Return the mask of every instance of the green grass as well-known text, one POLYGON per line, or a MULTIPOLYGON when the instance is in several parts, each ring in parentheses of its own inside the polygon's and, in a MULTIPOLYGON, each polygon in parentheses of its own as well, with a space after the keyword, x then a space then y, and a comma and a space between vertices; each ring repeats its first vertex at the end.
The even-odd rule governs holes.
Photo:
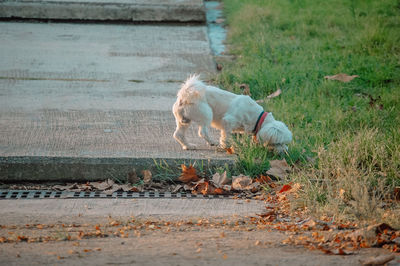
MULTIPOLYGON (((288 162, 301 168, 291 177, 306 184, 304 194, 305 204, 311 205, 315 200, 323 207, 332 206, 337 197, 323 189, 329 180, 331 188, 339 185, 344 174, 335 177, 334 173, 339 166, 357 175, 348 177, 354 184, 362 180, 365 190, 364 200, 380 199, 389 196, 373 192, 381 186, 383 191, 390 191, 395 184, 400 186, 400 1, 396 0, 267 0, 225 0, 224 7, 228 28, 228 52, 236 57, 232 62, 224 62, 222 71, 216 78, 216 83, 232 92, 241 93, 238 84, 249 83, 253 99, 262 99, 280 87, 283 92, 279 97, 267 101, 263 108, 274 113, 275 118, 284 121, 293 132, 294 140, 289 149, 288 162), (349 83, 327 80, 323 76, 343 73, 360 76, 349 83), (354 157, 358 158, 355 163, 344 163, 354 157), (311 184, 309 180, 323 180, 311 184), (333 163, 326 169, 327 161, 333 163)), ((257 147, 243 144, 238 147, 239 163, 246 172, 253 176, 266 170, 257 161, 270 159, 272 155, 261 151, 257 147)), ((356 197, 349 192, 346 196, 348 201, 338 205, 338 212, 347 213, 356 197)))

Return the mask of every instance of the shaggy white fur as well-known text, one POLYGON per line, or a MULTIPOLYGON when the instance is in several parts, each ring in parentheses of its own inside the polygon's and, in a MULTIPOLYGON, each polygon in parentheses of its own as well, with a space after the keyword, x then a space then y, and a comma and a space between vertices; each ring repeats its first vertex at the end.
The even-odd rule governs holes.
MULTIPOLYGON (((263 108, 247 95, 238 95, 212 86, 208 86, 199 79, 199 75, 193 75, 188 78, 179 91, 177 95, 177 100, 173 106, 173 113, 175 117, 177 126, 173 136, 181 145, 184 150, 197 148, 194 145, 187 142, 185 136, 186 131, 192 121, 197 123, 199 127, 199 136, 205 139, 209 145, 214 146, 218 144, 211 139, 208 132, 210 126, 220 130, 221 136, 219 141, 219 147, 224 148, 229 147, 230 138, 231 132, 248 133, 253 133, 263 108)), ((285 124, 274 119, 272 113, 268 113, 265 119, 256 135, 258 141, 272 148, 277 152, 281 153, 287 150, 287 144, 292 141, 292 134, 285 124)))

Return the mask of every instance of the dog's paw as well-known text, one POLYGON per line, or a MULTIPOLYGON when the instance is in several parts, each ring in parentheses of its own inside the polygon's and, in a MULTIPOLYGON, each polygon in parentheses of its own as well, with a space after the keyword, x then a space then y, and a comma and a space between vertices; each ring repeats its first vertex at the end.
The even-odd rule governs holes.
POLYGON ((185 150, 195 150, 196 149, 196 145, 192 144, 187 144, 189 145, 186 145, 182 147, 184 151, 185 150))

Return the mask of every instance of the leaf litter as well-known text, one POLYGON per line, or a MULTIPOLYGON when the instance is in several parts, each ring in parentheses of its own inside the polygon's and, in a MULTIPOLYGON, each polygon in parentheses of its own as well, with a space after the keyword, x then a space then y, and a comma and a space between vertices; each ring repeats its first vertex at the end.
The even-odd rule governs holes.
MULTIPOLYGON (((351 222, 343 223, 336 221, 330 217, 322 217, 318 219, 309 217, 307 210, 300 208, 293 208, 291 204, 292 200, 298 197, 297 193, 302 187, 297 183, 285 183, 279 180, 285 177, 291 170, 284 159, 271 162, 271 169, 264 174, 253 179, 244 175, 234 176, 230 180, 226 172, 214 174, 209 180, 206 176, 199 175, 193 166, 182 165, 182 172, 179 179, 183 184, 174 184, 169 189, 177 191, 187 190, 195 194, 233 194, 237 198, 248 197, 265 201, 265 211, 254 216, 240 218, 235 221, 214 222, 208 219, 202 219, 196 222, 183 220, 178 222, 146 220, 140 221, 133 218, 129 221, 122 221, 111 219, 108 224, 97 224, 92 226, 72 224, 68 225, 52 224, 38 224, 26 225, 23 229, 44 232, 61 228, 66 232, 62 237, 53 234, 34 236, 22 233, 18 226, 0 225, 1 232, 8 230, 6 235, 0 235, 0 243, 15 242, 29 242, 70 241, 77 241, 88 238, 121 237, 139 237, 150 230, 162 230, 166 233, 173 232, 176 228, 197 226, 206 227, 210 226, 227 230, 274 230, 287 233, 288 237, 281 244, 299 245, 331 255, 349 255, 354 254, 361 248, 377 247, 384 248, 395 253, 400 253, 400 231, 393 228, 389 225, 384 223, 362 227, 351 222), (15 233, 18 229, 21 232, 15 233)), ((143 183, 148 184, 140 186, 128 184, 122 185, 110 180, 99 182, 88 182, 84 184, 70 184, 63 186, 53 186, 58 189, 95 190, 114 191, 118 190, 131 191, 138 189, 150 188, 156 184, 150 171, 146 172, 142 171, 143 183)), ((378 258, 372 258, 363 265, 372 265, 370 261, 378 258)), ((225 236, 224 232, 221 237, 225 236)))

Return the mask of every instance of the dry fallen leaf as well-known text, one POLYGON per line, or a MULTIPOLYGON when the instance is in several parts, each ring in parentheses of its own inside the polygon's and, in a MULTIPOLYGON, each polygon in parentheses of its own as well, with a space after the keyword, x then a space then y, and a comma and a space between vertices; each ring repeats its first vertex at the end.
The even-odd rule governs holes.
MULTIPOLYGON (((282 93, 282 91, 279 87, 279 89, 267 96, 266 99, 269 99, 274 98, 278 96, 282 93)), ((256 100, 257 103, 264 103, 265 101, 265 99, 259 99, 261 100, 256 100)))
POLYGON ((271 178, 267 175, 268 176, 260 175, 259 177, 254 180, 258 182, 261 184, 268 184, 271 188, 275 188, 276 186, 276 185, 271 178))
POLYGON ((232 188, 235 190, 249 190, 253 187, 250 186, 252 182, 252 180, 250 177, 242 175, 236 176, 232 176, 232 188))
POLYGON ((91 182, 91 185, 95 187, 96 189, 101 190, 105 190, 113 186, 114 185, 114 181, 110 179, 108 179, 105 181, 100 183, 96 182, 91 182))
POLYGON ((135 184, 139 182, 140 180, 136 172, 136 169, 133 168, 129 173, 128 171, 127 178, 128 182, 132 184, 135 184))
POLYGON ((149 184, 151 182, 152 178, 152 174, 150 170, 144 170, 142 171, 143 179, 144 184, 149 184))
POLYGON ((214 185, 218 188, 220 188, 227 184, 229 181, 229 179, 227 177, 227 173, 225 170, 222 174, 216 173, 213 176, 211 181, 212 181, 214 185))
POLYGON ((247 95, 251 96, 251 94, 250 89, 248 84, 242 83, 244 84, 240 84, 240 89, 243 90, 242 93, 243 95, 247 95))
POLYGON ((281 193, 288 191, 292 188, 291 185, 287 184, 286 184, 281 188, 282 189, 278 192, 281 193))
POLYGON ((400 201, 400 186, 398 186, 394 188, 393 192, 394 198, 396 201, 400 201))
POLYGON ((339 73, 341 74, 338 74, 330 76, 326 76, 323 78, 330 80, 336 80, 347 83, 348 82, 352 81, 355 78, 360 76, 356 75, 352 75, 350 76, 344 73, 339 73))
POLYGON ((267 96, 267 99, 269 99, 279 96, 282 92, 280 88, 271 94, 267 96))
POLYGON ((229 154, 234 154, 235 152, 233 145, 232 147, 226 148, 225 149, 228 155, 229 154))
POLYGON ((199 178, 196 173, 196 169, 191 165, 190 164, 188 168, 186 165, 183 164, 181 165, 182 169, 182 173, 180 177, 179 176, 179 180, 183 182, 183 183, 196 182, 200 179, 199 178))
POLYGON ((361 242, 365 247, 369 247, 385 244, 379 241, 383 241, 379 238, 379 235, 385 233, 385 232, 394 231, 394 229, 389 225, 385 223, 381 223, 379 224, 371 225, 365 228, 362 228, 357 230, 353 232, 348 235, 347 236, 348 239, 354 242, 361 242))
POLYGON ((270 165, 271 167, 266 173, 267 175, 271 175, 278 178, 282 178, 287 176, 291 169, 289 165, 287 163, 285 159, 281 159, 283 160, 274 160, 270 161, 270 165))

